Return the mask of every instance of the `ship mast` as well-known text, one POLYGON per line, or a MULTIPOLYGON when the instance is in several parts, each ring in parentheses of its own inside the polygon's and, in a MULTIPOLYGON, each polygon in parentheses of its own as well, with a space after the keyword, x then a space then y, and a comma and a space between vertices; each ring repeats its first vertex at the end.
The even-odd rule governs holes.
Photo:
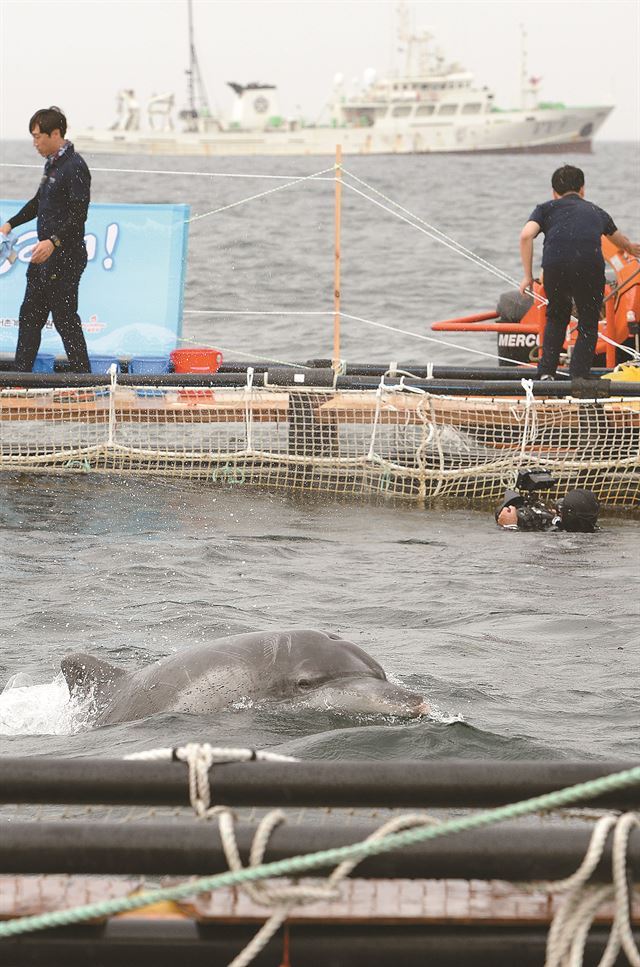
POLYGON ((195 118, 212 115, 211 113, 206 90, 200 69, 194 39, 193 8, 192 0, 187 0, 188 8, 189 54, 189 67, 186 72, 188 79, 187 89, 188 93, 188 108, 191 117, 195 118))
POLYGON ((528 108, 527 64, 527 33, 524 24, 520 23, 521 39, 521 109, 524 110, 528 108))

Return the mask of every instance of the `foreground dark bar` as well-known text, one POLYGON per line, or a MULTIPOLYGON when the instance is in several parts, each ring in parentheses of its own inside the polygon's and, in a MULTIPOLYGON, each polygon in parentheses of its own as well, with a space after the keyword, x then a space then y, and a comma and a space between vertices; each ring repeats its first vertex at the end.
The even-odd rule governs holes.
MULTIPOLYGON (((8 822, 0 825, 0 874, 184 875, 210 875, 229 871, 216 821, 198 822, 190 819, 180 822, 113 823, 64 821, 60 822, 8 822)), ((591 836, 592 827, 563 824, 551 827, 502 825, 446 836, 363 859, 353 877, 381 879, 441 879, 534 881, 562 879, 574 873, 584 858, 591 836)), ((272 862, 361 842, 385 822, 350 825, 314 824, 312 816, 306 824, 282 824, 270 837, 265 862, 272 862)), ((248 856, 256 825, 238 824, 236 834, 241 856, 248 856)), ((640 870, 640 831, 631 833, 628 852, 629 872, 640 870)), ((600 864, 592 880, 611 882, 611 847, 608 843, 600 864)), ((325 865, 302 875, 321 876, 328 871, 325 865)))
MULTIPOLYGON (((442 759, 433 761, 395 761, 370 763, 365 761, 315 762, 268 762, 226 763, 212 767, 215 803, 242 806, 288 806, 491 807, 526 799, 638 766, 638 761, 573 762, 532 760, 486 762, 479 760, 442 759)), ((186 764, 166 761, 131 761, 103 758, 1 757, 0 762, 0 803, 64 803, 134 805, 189 805, 186 764)), ((590 800, 584 804, 624 809, 640 807, 640 784, 590 800)))
MULTIPOLYGON (((518 926, 420 925, 402 923, 382 926, 367 924, 292 924, 289 929, 291 964, 295 967, 497 967, 540 967, 544 963, 547 925, 518 926)), ((149 922, 124 918, 102 925, 67 928, 0 941, 1 963, 17 967, 32 965, 47 967, 175 967, 179 963, 191 967, 226 967, 256 933, 258 925, 198 924, 171 920, 149 922)), ((583 967, 594 967, 599 963, 606 944, 609 930, 599 926, 592 929, 586 943, 583 967)), ((252 963, 256 967, 280 967, 283 963, 282 930, 252 963)), ((628 964, 622 954, 615 962, 615 967, 628 964)))
MULTIPOLYGON (((440 395, 525 396, 525 391, 519 381, 508 378, 492 379, 466 379, 457 374, 448 379, 403 378, 405 385, 440 395)), ((615 397, 640 397, 640 382, 613 382, 609 380, 590 379, 575 381, 562 380, 533 381, 533 395, 554 398, 569 396, 585 399, 615 397)), ((178 374, 154 375, 140 375, 118 374, 118 385, 125 386, 237 388, 244 388, 247 384, 246 372, 219 372, 211 375, 178 374)), ((64 373, 22 373, 0 372, 0 388, 79 388, 107 386, 111 383, 109 375, 64 373)), ((311 387, 334 388, 333 371, 309 368, 278 367, 254 375, 254 386, 281 386, 293 389, 311 387), (305 378, 296 381, 296 376, 305 378)), ((335 381, 335 389, 339 391, 360 390, 377 390, 381 380, 371 374, 339 376, 335 381)), ((389 377, 384 382, 392 388, 398 385, 401 377, 389 377)))

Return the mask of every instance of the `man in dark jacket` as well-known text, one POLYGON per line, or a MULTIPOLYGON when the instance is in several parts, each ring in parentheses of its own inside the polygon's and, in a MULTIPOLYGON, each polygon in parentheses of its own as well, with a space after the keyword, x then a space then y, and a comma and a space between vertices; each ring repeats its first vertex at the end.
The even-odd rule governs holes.
POLYGON ((541 232, 545 235, 542 259, 543 282, 548 302, 542 353, 538 367, 538 379, 554 379, 574 301, 576 306, 578 319, 578 335, 570 365, 571 378, 589 378, 598 334, 598 324, 604 291, 604 261, 601 248, 601 236, 606 234, 615 245, 635 256, 640 257, 640 244, 634 244, 617 229, 609 214, 584 198, 584 175, 581 169, 565 164, 552 175, 553 200, 537 205, 521 232, 520 246, 524 277, 519 290, 524 294, 532 285, 533 240, 541 232))
POLYGON ((14 368, 21 372, 31 372, 41 341, 41 332, 50 314, 64 345, 71 370, 77 372, 90 372, 90 364, 80 318, 77 311, 79 282, 87 263, 87 255, 84 243, 84 229, 90 197, 91 176, 86 163, 65 138, 67 123, 64 114, 56 107, 37 111, 30 120, 29 128, 36 151, 46 159, 43 175, 36 195, 16 214, 1 227, 0 231, 6 234, 16 227, 37 218, 38 243, 34 248, 27 274, 27 286, 19 317, 19 331, 14 368))

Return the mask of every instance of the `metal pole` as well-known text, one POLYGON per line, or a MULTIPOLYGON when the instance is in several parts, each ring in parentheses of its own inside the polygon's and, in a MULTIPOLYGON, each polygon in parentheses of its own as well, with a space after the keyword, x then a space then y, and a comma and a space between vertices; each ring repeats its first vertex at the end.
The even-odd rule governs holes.
POLYGON ((342 145, 336 145, 335 178, 334 253, 334 327, 333 350, 333 372, 338 373, 340 365, 340 334, 341 322, 340 315, 341 293, 341 210, 342 186, 342 171, 341 167, 342 153, 342 145))

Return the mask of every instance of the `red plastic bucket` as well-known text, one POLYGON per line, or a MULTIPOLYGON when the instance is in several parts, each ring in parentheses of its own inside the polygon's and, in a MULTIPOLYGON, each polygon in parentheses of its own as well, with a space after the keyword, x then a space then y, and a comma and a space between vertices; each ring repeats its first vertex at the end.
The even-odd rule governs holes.
POLYGON ((185 348, 173 350, 170 354, 171 359, 176 373, 215 373, 219 368, 223 359, 222 353, 216 349, 185 348))

